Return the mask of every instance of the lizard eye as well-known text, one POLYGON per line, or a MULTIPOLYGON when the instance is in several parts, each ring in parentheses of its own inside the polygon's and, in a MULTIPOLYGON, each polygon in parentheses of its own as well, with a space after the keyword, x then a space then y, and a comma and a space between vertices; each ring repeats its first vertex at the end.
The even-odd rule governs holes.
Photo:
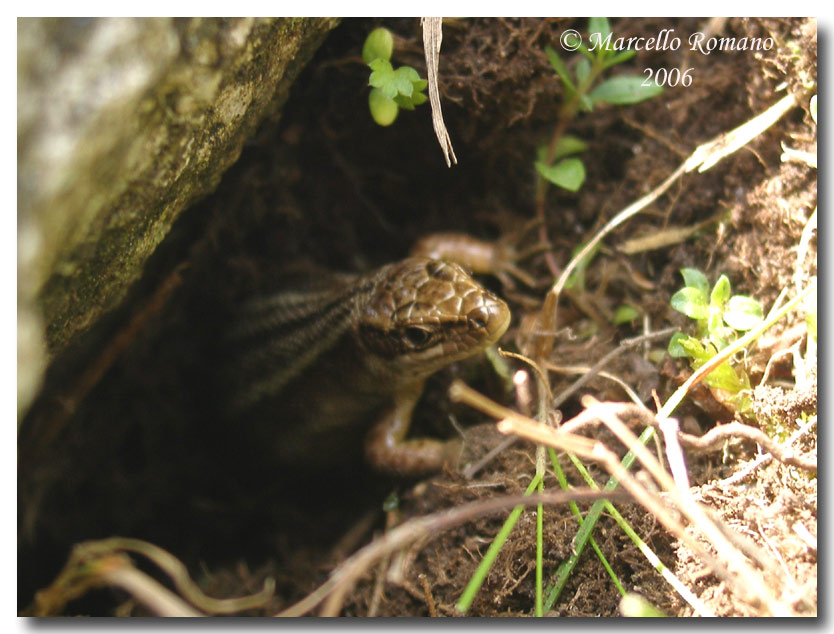
POLYGON ((406 327, 403 334, 406 341, 414 348, 421 348, 427 346, 433 338, 430 330, 423 327, 416 326, 406 327))

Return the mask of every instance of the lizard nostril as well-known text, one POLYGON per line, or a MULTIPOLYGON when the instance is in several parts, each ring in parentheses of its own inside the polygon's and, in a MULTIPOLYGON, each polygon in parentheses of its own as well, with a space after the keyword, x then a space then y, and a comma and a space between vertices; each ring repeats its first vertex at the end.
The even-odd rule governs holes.
POLYGON ((503 334, 507 327, 509 322, 509 310, 504 302, 493 296, 487 296, 483 298, 483 304, 472 309, 467 314, 467 320, 472 328, 480 332, 482 336, 488 337, 494 341, 503 334))
POLYGON ((478 330, 486 329, 489 318, 489 313, 487 307, 479 307, 468 314, 468 319, 471 325, 478 330))

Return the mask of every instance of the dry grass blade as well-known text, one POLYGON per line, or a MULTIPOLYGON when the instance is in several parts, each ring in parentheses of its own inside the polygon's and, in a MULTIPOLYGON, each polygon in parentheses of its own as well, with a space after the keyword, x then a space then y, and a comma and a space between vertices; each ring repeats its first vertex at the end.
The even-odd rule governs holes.
POLYGON ((697 168, 700 173, 706 171, 716 164, 722 159, 730 155, 745 145, 754 138, 765 131, 791 109, 799 103, 799 96, 789 93, 779 101, 762 113, 738 127, 699 146, 685 163, 687 172, 697 168))
POLYGON ((77 547, 66 567, 61 572, 52 584, 36 593, 34 604, 23 612, 23 616, 53 616, 61 614, 67 603, 81 597, 91 589, 99 587, 117 587, 124 590, 155 615, 169 617, 193 617, 206 615, 191 607, 179 597, 143 572, 136 569, 128 557, 122 553, 104 553, 91 559, 79 555, 77 547))
MULTIPOLYGON (((659 331, 642 335, 621 341, 619 346, 607 354, 591 368, 585 368, 581 371, 582 376, 557 396, 553 397, 550 392, 550 388, 539 365, 532 360, 522 355, 500 351, 502 355, 522 360, 529 365, 533 367, 540 379, 540 386, 548 392, 547 397, 550 409, 557 408, 597 374, 618 382, 630 396, 639 402, 630 387, 616 377, 602 371, 614 358, 640 344, 659 338, 665 337, 674 332, 673 327, 659 331)), ((509 437, 476 462, 465 469, 463 473, 465 478, 470 479, 499 454, 514 444, 516 437, 509 437)), ((566 369, 548 363, 544 365, 547 370, 562 372, 566 369)), ((496 418, 503 417, 496 414, 496 418)))
POLYGON ((711 218, 693 225, 684 227, 667 227, 649 234, 636 237, 627 240, 617 247, 618 251, 627 255, 633 255, 639 253, 666 248, 684 241, 713 224, 719 222, 723 214, 717 214, 711 218))
MULTIPOLYGON (((717 552, 722 561, 727 563, 728 568, 737 578, 732 580, 731 589, 739 596, 769 614, 784 616, 792 614, 790 608, 775 597, 771 590, 772 579, 767 582, 747 561, 742 552, 737 549, 727 536, 730 529, 711 517, 703 507, 694 500, 689 491, 680 489, 671 477, 616 414, 617 404, 603 404, 586 395, 582 402, 593 416, 600 418, 606 425, 637 457, 640 462, 651 474, 664 491, 671 496, 680 510, 702 533, 717 552)), ((740 536, 734 536, 732 541, 743 542, 740 536)), ((751 545, 745 552, 754 552, 755 548, 751 545)))
POLYGON ((51 585, 38 593, 32 613, 41 616, 60 613, 66 603, 80 596, 92 587, 114 585, 123 589, 158 616, 204 616, 208 614, 229 614, 263 605, 273 596, 274 582, 270 579, 266 581, 262 592, 246 597, 227 599, 215 599, 204 594, 190 577, 184 564, 162 548, 138 539, 116 537, 77 544, 64 569, 51 585), (145 573, 137 569, 125 552, 138 553, 151 561, 167 574, 182 596, 177 596, 145 573), (200 608, 202 612, 194 609, 188 603, 200 608))
MULTIPOLYGON (((745 555, 733 544, 746 541, 735 534, 731 540, 727 535, 732 533, 728 527, 721 525, 685 490, 681 490, 670 476, 618 416, 623 404, 615 403, 601 403, 589 396, 583 397, 584 411, 557 430, 516 413, 495 403, 459 382, 450 388, 450 396, 501 420, 498 425, 499 432, 518 435, 537 443, 574 453, 582 458, 598 462, 604 466, 636 500, 648 510, 722 579, 735 594, 765 614, 790 615, 793 611, 773 595, 770 586, 748 561, 745 555), (690 522, 696 526, 720 556, 716 559, 669 513, 663 500, 640 484, 609 450, 601 443, 564 431, 575 427, 578 420, 585 424, 600 419, 633 453, 690 522)), ((744 552, 755 552, 755 548, 750 544, 744 552)))
POLYGON ((442 38, 442 18, 436 17, 422 17, 421 21, 423 29, 424 50, 426 59, 428 86, 432 115, 432 123, 446 161, 447 166, 451 168, 451 162, 458 164, 448 131, 444 123, 441 106, 438 85, 438 78, 439 56, 442 38))
POLYGON ((179 597, 146 574, 130 566, 122 566, 103 575, 102 579, 109 584, 120 587, 127 592, 137 601, 142 604, 157 616, 168 617, 198 617, 207 615, 192 608, 179 597))

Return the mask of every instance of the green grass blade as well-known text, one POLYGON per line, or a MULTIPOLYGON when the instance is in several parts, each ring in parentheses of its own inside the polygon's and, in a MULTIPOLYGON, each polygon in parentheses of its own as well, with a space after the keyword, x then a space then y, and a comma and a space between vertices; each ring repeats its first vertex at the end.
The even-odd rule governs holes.
MULTIPOLYGON (((554 583, 543 607, 545 611, 550 610, 564 587, 571 572, 576 565, 590 538, 597 522, 606 506, 606 500, 598 500, 592 506, 573 541, 573 551, 571 555, 557 570, 554 583)), ((640 436, 639 441, 645 445, 654 435, 654 428, 647 427, 640 436)), ((627 469, 632 466, 636 457, 630 450, 621 462, 622 466, 627 469)), ((604 491, 613 491, 617 486, 619 482, 612 476, 603 488, 604 491)))
MULTIPOLYGON (((537 525, 536 562, 536 587, 535 610, 535 615, 539 617, 543 616, 543 519, 543 504, 539 503, 537 509, 537 525)), ((543 478, 539 478, 538 492, 543 494, 544 486, 543 478)))
MULTIPOLYGON (((497 556, 516 524, 524 508, 524 505, 517 505, 509 515, 487 551, 478 567, 470 580, 456 605, 456 610, 461 613, 467 612, 484 581, 497 556)), ((536 475, 523 495, 527 496, 531 495, 539 485, 540 476, 536 475)))

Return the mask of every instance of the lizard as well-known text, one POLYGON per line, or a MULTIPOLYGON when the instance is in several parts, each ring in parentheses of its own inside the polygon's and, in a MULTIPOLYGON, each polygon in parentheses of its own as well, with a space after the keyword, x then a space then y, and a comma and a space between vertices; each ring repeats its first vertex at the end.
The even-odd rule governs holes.
POLYGON ((364 274, 332 277, 306 289, 282 291, 245 302, 228 331, 230 348, 235 351, 230 378, 233 388, 230 409, 237 420, 253 417, 277 421, 268 428, 276 459, 284 464, 307 466, 325 461, 363 435, 366 459, 379 470, 406 476, 427 475, 454 461, 461 449, 461 442, 406 437, 414 408, 422 393, 427 377, 451 363, 473 355, 496 343, 508 328, 511 313, 505 302, 476 282, 459 264, 427 257, 410 257, 364 274))

